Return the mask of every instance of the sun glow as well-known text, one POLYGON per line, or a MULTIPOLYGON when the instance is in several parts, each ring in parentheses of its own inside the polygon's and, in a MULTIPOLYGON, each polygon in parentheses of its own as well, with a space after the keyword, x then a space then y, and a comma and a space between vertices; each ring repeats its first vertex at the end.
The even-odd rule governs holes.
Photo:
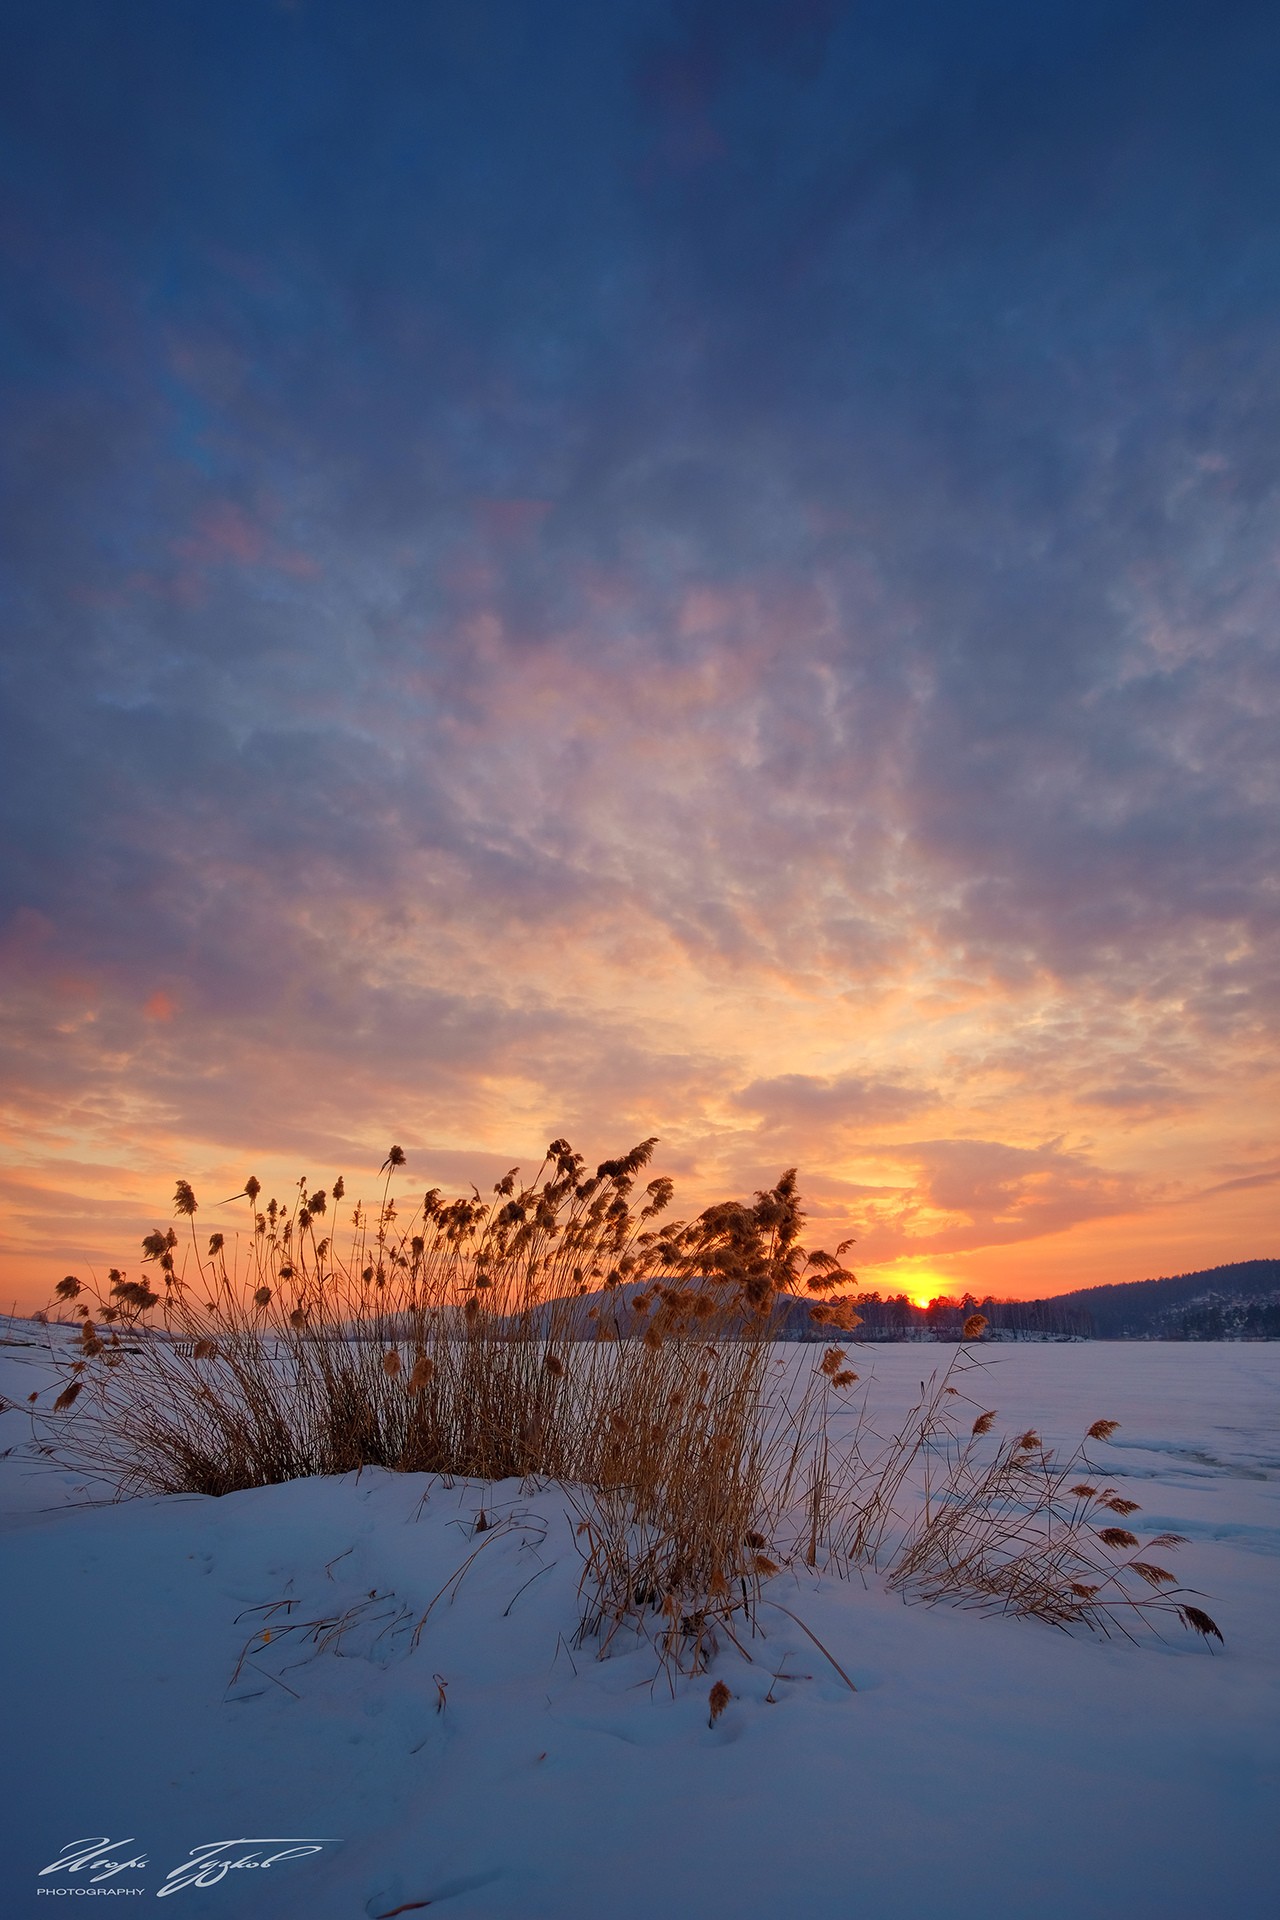
POLYGON ((925 1309, 935 1300, 942 1297, 959 1298, 965 1291, 965 1283, 922 1263, 906 1261, 892 1263, 868 1277, 867 1284, 877 1288, 885 1299, 904 1294, 914 1308, 925 1309))

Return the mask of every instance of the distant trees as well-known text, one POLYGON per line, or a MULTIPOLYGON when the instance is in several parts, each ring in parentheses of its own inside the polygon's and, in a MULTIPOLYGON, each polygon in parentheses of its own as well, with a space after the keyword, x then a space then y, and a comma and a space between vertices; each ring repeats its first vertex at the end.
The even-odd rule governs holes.
POLYGON ((1249 1300, 1210 1297, 1169 1314, 1162 1337, 1175 1340, 1280 1339, 1280 1295, 1249 1300))
MULTIPOLYGON (((854 1303, 861 1322, 855 1337, 861 1342, 918 1341, 959 1342, 965 1321, 977 1311, 983 1314, 988 1323, 984 1338, 1000 1340, 1088 1337, 1092 1330, 1088 1314, 1075 1307, 1062 1307, 1055 1301, 1009 1301, 979 1298, 967 1291, 962 1297, 940 1296, 924 1307, 915 1306, 905 1293, 885 1297, 875 1290, 858 1292, 854 1303)), ((800 1338, 818 1337, 795 1317, 783 1337, 800 1338)))

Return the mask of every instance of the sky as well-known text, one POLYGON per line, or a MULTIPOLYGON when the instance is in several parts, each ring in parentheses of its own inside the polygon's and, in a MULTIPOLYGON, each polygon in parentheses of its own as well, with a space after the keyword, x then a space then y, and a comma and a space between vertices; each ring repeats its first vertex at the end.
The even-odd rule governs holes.
POLYGON ((212 1231, 246 1175, 368 1185, 393 1140, 408 1154, 403 1188, 483 1186, 563 1134, 594 1160, 656 1133, 682 1216, 799 1167, 812 1245, 843 1239, 867 1288, 1030 1296, 1278 1253, 1280 570, 1280 17, 1269 0, 866 0, 420 0, 8 1, 0 28, 3 641, 0 726, 0 1294, 36 1305, 60 1277, 128 1263, 185 1176, 212 1231))

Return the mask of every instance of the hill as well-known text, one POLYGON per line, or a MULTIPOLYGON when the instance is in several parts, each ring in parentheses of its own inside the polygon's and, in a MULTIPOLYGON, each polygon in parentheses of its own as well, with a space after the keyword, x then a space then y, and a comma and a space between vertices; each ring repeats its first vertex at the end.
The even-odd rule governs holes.
MULTIPOLYGON (((1280 1259, 1257 1259, 1180 1275, 1080 1289, 1045 1299, 1015 1300, 941 1298, 921 1309, 906 1298, 859 1292, 855 1298, 860 1323, 852 1337, 858 1342, 958 1341, 965 1318, 976 1310, 987 1316, 987 1340, 1136 1339, 1157 1340, 1280 1339, 1280 1259)), ((636 1296, 651 1293, 651 1284, 625 1283, 613 1289, 547 1301, 535 1309, 534 1318, 545 1327, 553 1321, 563 1338, 594 1339, 602 1326, 623 1339, 642 1334, 649 1320, 632 1308, 636 1296)), ((810 1320, 813 1296, 781 1295, 776 1302, 772 1337, 786 1341, 841 1338, 810 1320)))
POLYGON ((1280 1338, 1280 1258, 1250 1260, 1176 1276, 1085 1288, 1054 1297, 1053 1304, 1064 1310, 1076 1309, 1088 1315, 1095 1339, 1157 1339, 1280 1338))

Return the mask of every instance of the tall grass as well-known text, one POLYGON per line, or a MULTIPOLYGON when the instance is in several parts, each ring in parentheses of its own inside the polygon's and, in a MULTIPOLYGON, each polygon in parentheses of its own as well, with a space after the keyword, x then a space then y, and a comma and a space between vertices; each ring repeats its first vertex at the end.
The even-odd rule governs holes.
MULTIPOLYGON (((242 1231, 200 1235, 194 1189, 177 1182, 174 1226, 145 1236, 141 1279, 113 1270, 101 1289, 68 1275, 55 1296, 80 1322, 47 1440, 62 1460, 109 1474, 122 1491, 215 1493, 364 1466, 493 1480, 551 1478, 569 1491, 583 1560, 581 1631, 607 1647, 621 1630, 641 1632, 674 1667, 704 1669, 721 1641, 753 1631, 763 1586, 785 1566, 817 1572, 879 1566, 904 1594, 985 1605, 1107 1631, 1149 1613, 1175 1610, 1199 1633, 1217 1628, 1178 1600, 1172 1575, 1144 1554, 1178 1544, 1168 1535, 1132 1556, 1137 1537, 1098 1518, 1133 1509, 1109 1488, 1085 1485, 1086 1455, 1058 1467, 1033 1434, 991 1446, 989 1413, 962 1431, 971 1364, 963 1347, 898 1429, 880 1435, 860 1403, 849 1431, 832 1417, 858 1379, 843 1345, 800 1349, 800 1366, 778 1370, 772 1335, 783 1300, 807 1293, 814 1325, 837 1337, 857 1327, 843 1253, 804 1250, 795 1170, 749 1202, 721 1202, 687 1223, 665 1219, 673 1184, 662 1177, 637 1187, 656 1143, 650 1139, 592 1171, 566 1141, 557 1139, 527 1185, 513 1168, 491 1192, 446 1199, 432 1188, 411 1206, 390 1196, 405 1156, 392 1147, 372 1202, 347 1207, 343 1181, 262 1204, 257 1179, 245 1182, 242 1231)), ((965 1326, 967 1341, 981 1337, 980 1315, 965 1326)))
MULTIPOLYGON (((1108 1443, 1118 1423, 1100 1418, 1066 1459, 1057 1458, 1034 1429, 992 1441, 996 1410, 983 1410, 968 1390, 986 1374, 971 1349, 961 1346, 946 1369, 922 1384, 920 1397, 897 1430, 881 1438, 859 1426, 823 1488, 823 1512, 829 1516, 829 1562, 847 1571, 857 1566, 880 1568, 890 1589, 929 1603, 943 1602, 1130 1638, 1140 1620, 1176 1619, 1206 1640, 1222 1633, 1162 1561, 1186 1542, 1181 1535, 1161 1531, 1143 1543, 1129 1527, 1116 1524, 1140 1512, 1139 1504, 1109 1486, 1088 1448, 1108 1443)), ((985 1322, 975 1314, 963 1328, 967 1340, 979 1339, 985 1322)))

